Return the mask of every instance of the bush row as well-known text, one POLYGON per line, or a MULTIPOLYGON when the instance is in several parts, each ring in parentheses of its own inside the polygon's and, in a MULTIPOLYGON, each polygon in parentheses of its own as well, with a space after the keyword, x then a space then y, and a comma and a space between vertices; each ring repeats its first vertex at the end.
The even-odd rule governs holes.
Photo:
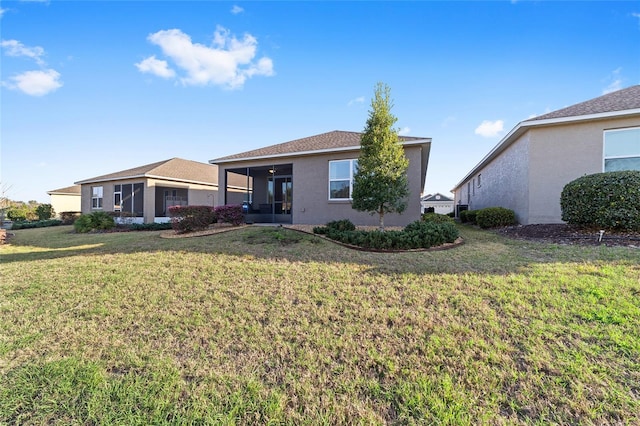
POLYGON ((517 223, 514 211, 513 210, 500 207, 489 207, 484 209, 472 210, 465 210, 460 212, 460 221, 463 223, 467 223, 477 225, 483 228, 492 228, 513 225, 517 223))
POLYGON ((28 221, 13 222, 11 229, 13 230, 26 229, 46 227, 57 226, 61 225, 63 223, 61 220, 49 219, 48 220, 28 221))
POLYGON ((224 223, 230 223, 233 225, 238 225, 242 223, 244 219, 241 205, 226 205, 217 207, 205 206, 175 206, 169 208, 169 213, 171 218, 172 228, 177 232, 181 233, 205 230, 212 224, 221 222, 224 223))
POLYGON ((333 221, 322 227, 315 227, 312 232, 322 234, 333 240, 348 244, 370 249, 383 250, 400 250, 424 248, 428 248, 455 241, 458 236, 458 231, 454 223, 439 223, 423 221, 417 221, 408 225, 401 231, 372 231, 356 230, 354 225, 349 220, 333 221))
POLYGON ((440 214, 433 212, 426 212, 422 214, 421 219, 422 221, 436 223, 455 223, 455 220, 449 215, 440 214))
POLYGON ((592 226, 602 228, 633 230, 640 230, 640 171, 618 171, 601 173, 583 176, 565 185, 561 194, 561 201, 562 219, 568 223, 583 226, 592 226))

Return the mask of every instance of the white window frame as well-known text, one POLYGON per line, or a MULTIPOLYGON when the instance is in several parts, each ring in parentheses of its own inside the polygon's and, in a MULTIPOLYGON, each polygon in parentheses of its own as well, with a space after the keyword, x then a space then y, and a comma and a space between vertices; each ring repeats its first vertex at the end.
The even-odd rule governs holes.
POLYGON ((341 159, 339 160, 330 160, 328 166, 328 197, 329 201, 348 201, 352 200, 353 188, 353 179, 357 166, 357 159, 341 159), (331 198, 331 182, 345 181, 348 179, 344 178, 331 178, 331 164, 340 162, 349 162, 349 198, 331 198))
POLYGON ((602 164, 602 168, 603 172, 606 172, 606 161, 609 160, 621 159, 638 158, 640 159, 640 152, 627 155, 609 156, 606 155, 606 149, 607 137, 606 139, 607 134, 612 133, 624 131, 636 131, 640 133, 640 127, 631 127, 629 128, 616 129, 606 130, 603 133, 603 149, 602 153, 603 157, 602 164))
POLYGON ((122 185, 120 184, 116 184, 118 185, 114 185, 114 212, 120 212, 122 209, 122 185), (116 197, 120 198, 119 199, 119 203, 116 202, 116 197))
POLYGON ((93 186, 91 187, 92 195, 92 202, 91 206, 93 210, 102 210, 103 206, 103 186, 93 186))

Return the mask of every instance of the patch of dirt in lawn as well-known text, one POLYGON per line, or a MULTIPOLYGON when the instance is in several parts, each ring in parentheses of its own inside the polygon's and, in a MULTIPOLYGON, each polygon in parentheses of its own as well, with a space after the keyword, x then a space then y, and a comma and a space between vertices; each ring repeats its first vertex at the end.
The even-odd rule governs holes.
POLYGON ((495 230, 496 233, 511 238, 524 240, 550 242, 559 244, 586 245, 625 246, 629 247, 640 248, 640 232, 606 230, 601 234, 599 229, 581 227, 565 224, 535 224, 533 225, 522 225, 506 227, 495 230))

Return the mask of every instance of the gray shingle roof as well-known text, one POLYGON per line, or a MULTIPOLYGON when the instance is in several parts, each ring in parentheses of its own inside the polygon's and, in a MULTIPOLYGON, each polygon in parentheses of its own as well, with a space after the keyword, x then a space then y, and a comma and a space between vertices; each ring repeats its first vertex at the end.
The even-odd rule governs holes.
MULTIPOLYGON (((362 133, 337 130, 321 134, 291 141, 261 148, 236 154, 215 159, 210 161, 212 163, 237 159, 239 160, 251 158, 276 156, 306 152, 321 151, 344 148, 359 146, 362 133)), ((428 138, 399 136, 401 142, 427 139, 428 138)))
POLYGON ((561 118, 596 114, 635 109, 640 109, 640 85, 636 85, 617 91, 580 103, 539 116, 527 121, 534 121, 548 119, 561 118))
POLYGON ((56 194, 75 195, 80 195, 81 193, 81 186, 79 185, 73 185, 73 186, 47 191, 47 194, 51 195, 52 194, 56 194))
POLYGON ((91 183, 103 181, 109 181, 121 179, 151 177, 211 184, 217 184, 218 171, 216 167, 209 164, 177 158, 166 160, 141 166, 91 178, 76 182, 76 184, 91 183))

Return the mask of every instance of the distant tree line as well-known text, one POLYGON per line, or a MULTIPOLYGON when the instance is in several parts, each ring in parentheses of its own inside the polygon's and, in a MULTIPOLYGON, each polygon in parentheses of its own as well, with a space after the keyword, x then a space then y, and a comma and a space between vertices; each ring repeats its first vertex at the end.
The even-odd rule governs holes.
POLYGON ((55 212, 51 204, 41 203, 34 200, 31 200, 26 203, 22 201, 16 201, 5 199, 3 202, 2 211, 3 215, 6 219, 14 221, 45 220, 50 219, 55 216, 55 212))

